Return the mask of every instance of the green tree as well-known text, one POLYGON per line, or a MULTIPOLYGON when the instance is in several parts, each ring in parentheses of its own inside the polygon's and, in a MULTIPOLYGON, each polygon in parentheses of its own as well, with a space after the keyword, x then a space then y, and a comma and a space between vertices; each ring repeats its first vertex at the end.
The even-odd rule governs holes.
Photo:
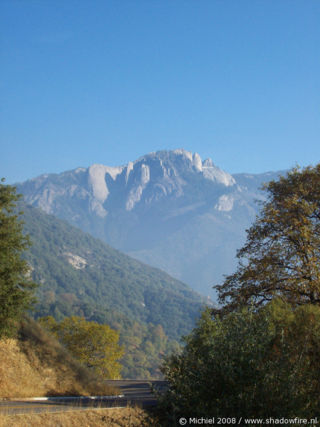
POLYGON ((50 316, 45 318, 39 319, 40 324, 52 333, 70 352, 75 358, 88 367, 93 369, 98 375, 106 379, 115 379, 120 378, 121 365, 118 361, 123 355, 123 349, 118 345, 119 336, 118 332, 112 329, 107 325, 101 325, 92 321, 87 321, 83 318, 75 316, 65 318, 59 322, 50 316))
POLYGON ((160 411, 170 417, 167 425, 173 425, 181 417, 218 417, 237 418, 236 424, 241 417, 253 418, 260 417, 290 418, 295 417, 311 418, 320 413, 320 307, 309 304, 294 308, 280 300, 274 300, 257 312, 247 308, 228 314, 221 319, 212 317, 209 309, 204 312, 197 326, 185 340, 186 345, 181 354, 169 357, 161 369, 169 383, 169 388, 160 405, 160 411))
POLYGON ((256 306, 262 305, 277 296, 295 305, 308 303, 315 304, 320 304, 320 163, 315 167, 308 167, 302 170, 294 169, 285 176, 276 181, 272 181, 264 186, 268 196, 260 215, 252 227, 248 231, 246 244, 238 253, 239 264, 236 272, 226 278, 223 284, 216 286, 219 293, 219 300, 224 306, 221 312, 229 312, 242 305, 252 304, 256 306))
POLYGON ((236 423, 243 417, 251 418, 262 417, 311 418, 320 413, 320 238, 320 165, 299 170, 295 169, 277 181, 272 181, 264 187, 268 195, 260 216, 249 230, 246 244, 238 253, 239 263, 237 271, 217 287, 220 301, 224 306, 217 310, 206 309, 197 326, 185 340, 186 345, 181 354, 176 354, 167 359, 162 369, 169 382, 169 389, 161 403, 161 409, 171 415, 168 425, 174 425, 179 417, 236 417, 236 423))
POLYGON ((28 236, 23 234, 23 222, 18 218, 23 212, 15 213, 17 202, 21 196, 17 194, 15 187, 3 184, 5 179, 2 179, 0 185, 0 336, 10 336, 15 333, 16 329, 17 323, 21 316, 30 306, 33 301, 33 291, 36 285, 28 278, 29 272, 29 267, 26 261, 21 258, 22 253, 29 247, 30 243, 28 236))

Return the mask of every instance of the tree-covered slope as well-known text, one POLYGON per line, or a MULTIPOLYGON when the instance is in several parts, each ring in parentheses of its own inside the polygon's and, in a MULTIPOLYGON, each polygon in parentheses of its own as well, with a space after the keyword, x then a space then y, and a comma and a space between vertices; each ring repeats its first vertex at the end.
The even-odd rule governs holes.
POLYGON ((198 314, 202 302, 201 297, 185 285, 159 270, 143 264, 125 255, 67 223, 30 206, 23 205, 25 230, 31 237, 32 246, 29 252, 25 255, 30 265, 32 278, 41 285, 38 291, 39 304, 37 309, 40 314, 54 314, 56 318, 72 314, 83 314, 86 318, 107 321, 113 316, 113 323, 117 316, 124 317, 140 323, 160 324, 169 338, 176 339, 190 331, 198 314))

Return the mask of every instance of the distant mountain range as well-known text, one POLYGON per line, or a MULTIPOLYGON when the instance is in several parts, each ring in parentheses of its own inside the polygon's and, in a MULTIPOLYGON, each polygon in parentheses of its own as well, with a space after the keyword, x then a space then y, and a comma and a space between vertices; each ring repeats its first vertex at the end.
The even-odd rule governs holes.
POLYGON ((230 274, 236 266, 235 254, 245 241, 245 231, 254 220, 259 209, 257 200, 263 200, 264 195, 260 192, 259 188, 263 182, 278 178, 281 172, 270 172, 256 175, 250 174, 241 174, 231 175, 215 165, 211 159, 202 160, 198 154, 179 149, 174 151, 161 151, 148 154, 124 166, 114 167, 96 164, 86 168, 79 168, 59 174, 46 174, 17 185, 19 192, 23 193, 26 202, 69 222, 114 247, 148 264, 159 268, 190 285, 200 293, 214 297, 212 285, 221 281, 224 274, 230 274))

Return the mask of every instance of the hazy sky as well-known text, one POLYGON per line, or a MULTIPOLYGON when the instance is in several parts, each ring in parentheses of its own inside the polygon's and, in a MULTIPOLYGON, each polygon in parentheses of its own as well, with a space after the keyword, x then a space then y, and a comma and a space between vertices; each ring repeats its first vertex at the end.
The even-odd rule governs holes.
POLYGON ((202 158, 211 157, 215 164, 230 172, 259 172, 289 168, 298 163, 303 166, 320 162, 320 36, 320 0, 43 0, 0 0, 1 67, 0 176, 5 176, 10 184, 48 172, 59 172, 94 163, 121 165, 151 151, 180 148, 198 152, 202 158))

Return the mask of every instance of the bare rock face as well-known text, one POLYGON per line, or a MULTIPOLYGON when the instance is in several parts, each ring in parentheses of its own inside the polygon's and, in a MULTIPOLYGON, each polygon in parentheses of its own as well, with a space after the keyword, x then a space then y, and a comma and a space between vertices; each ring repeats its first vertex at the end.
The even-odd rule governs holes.
MULTIPOLYGON (((178 149, 173 151, 161 151, 148 154, 126 165, 114 167, 96 164, 86 168, 79 168, 59 174, 46 174, 18 185, 18 190, 24 194, 26 202, 69 222, 144 262, 163 269, 173 276, 186 282, 205 295, 212 295, 211 285, 220 281, 223 275, 231 273, 235 265, 235 251, 243 245, 245 238, 245 231, 254 219, 258 211, 256 200, 264 196, 257 190, 263 182, 278 177, 276 173, 253 175, 238 174, 233 176, 216 166, 211 159, 202 160, 198 153, 192 153, 183 149, 178 149)), ((69 257, 75 268, 81 268, 81 263, 69 257)))
POLYGON ((65 252, 63 255, 67 260, 75 269, 80 270, 84 269, 86 267, 87 263, 86 259, 78 255, 76 255, 70 252, 65 252))
POLYGON ((150 180, 150 167, 145 164, 141 164, 141 170, 140 168, 141 174, 140 179, 137 184, 137 185, 133 187, 130 191, 129 195, 126 202, 126 210, 129 211, 133 209, 136 203, 140 201, 142 194, 147 185, 150 180))

